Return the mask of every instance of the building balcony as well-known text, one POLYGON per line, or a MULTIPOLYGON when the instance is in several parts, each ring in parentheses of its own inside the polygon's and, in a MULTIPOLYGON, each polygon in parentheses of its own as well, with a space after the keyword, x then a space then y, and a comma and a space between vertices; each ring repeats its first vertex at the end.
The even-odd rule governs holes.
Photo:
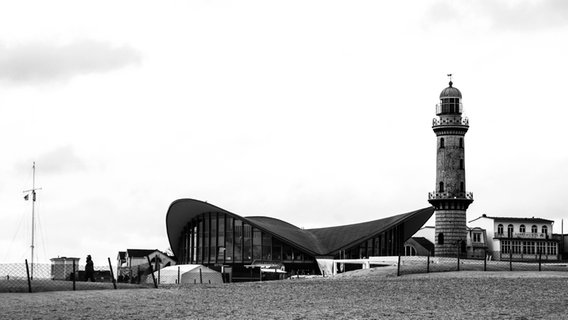
POLYGON ((461 118, 449 119, 445 119, 433 118, 432 125, 433 127, 442 126, 457 126, 455 125, 464 126, 469 126, 469 121, 467 117, 462 118, 460 117, 461 118))
POLYGON ((448 192, 430 192, 428 195, 428 199, 431 200, 439 200, 458 199, 462 199, 473 200, 473 193, 471 192, 460 192, 456 193, 448 192))
POLYGON ((511 234, 507 233, 495 233, 494 239, 495 238, 516 239, 548 239, 549 235, 546 233, 541 233, 521 232, 515 232, 511 234))

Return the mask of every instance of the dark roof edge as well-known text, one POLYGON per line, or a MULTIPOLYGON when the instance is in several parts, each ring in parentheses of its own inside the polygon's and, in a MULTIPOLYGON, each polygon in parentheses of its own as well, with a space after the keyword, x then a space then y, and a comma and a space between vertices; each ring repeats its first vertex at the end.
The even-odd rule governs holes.
MULTIPOLYGON (((169 207, 166 216, 166 226, 168 238, 170 245, 172 251, 176 257, 178 256, 177 251, 178 251, 177 244, 176 245, 172 238, 173 234, 171 234, 173 226, 171 228, 169 223, 168 223, 172 207, 180 203, 187 202, 194 202, 204 206, 209 207, 214 211, 221 212, 237 218, 241 220, 246 222, 252 226, 270 234, 277 237, 279 239, 294 244, 296 247, 305 252, 312 255, 318 255, 318 252, 314 251, 313 248, 308 248, 296 242, 291 241, 283 236, 252 221, 246 217, 240 216, 231 212, 216 206, 203 201, 189 198, 181 198, 183 199, 178 199, 172 202, 169 207)), ((272 219, 281 221, 297 228, 303 230, 287 222, 278 219, 270 218, 272 219)), ((181 232, 184 226, 175 228, 181 232)), ((310 233, 309 235, 313 237, 310 233)))

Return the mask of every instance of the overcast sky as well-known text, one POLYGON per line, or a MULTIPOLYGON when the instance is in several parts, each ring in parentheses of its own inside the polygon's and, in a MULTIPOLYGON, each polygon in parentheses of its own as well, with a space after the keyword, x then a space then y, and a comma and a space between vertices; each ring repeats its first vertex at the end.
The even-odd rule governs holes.
POLYGON ((464 114, 471 120, 466 142, 467 188, 476 199, 468 211, 468 221, 484 214, 497 216, 540 217, 555 220, 554 232, 560 232, 560 218, 568 225, 568 150, 567 146, 568 2, 563 0, 397 1, 219 1, 93 1, 1 1, 0 11, 0 262, 19 262, 30 257, 31 202, 24 201, 22 191, 32 186, 32 161, 37 163, 36 183, 38 187, 36 253, 40 262, 56 256, 93 256, 96 265, 104 265, 108 256, 114 261, 118 251, 133 248, 168 249, 165 218, 169 203, 182 197, 206 201, 242 216, 267 215, 307 229, 373 220, 430 206, 426 197, 435 187, 435 136, 431 127, 440 92, 447 86, 449 72, 463 95, 464 114))

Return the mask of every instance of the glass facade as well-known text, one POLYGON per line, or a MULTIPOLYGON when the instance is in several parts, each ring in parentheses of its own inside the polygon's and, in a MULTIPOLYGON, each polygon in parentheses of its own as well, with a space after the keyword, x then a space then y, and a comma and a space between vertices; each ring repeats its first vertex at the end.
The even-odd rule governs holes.
MULTIPOLYGON (((244 219, 221 212, 208 212, 194 217, 184 228, 179 243, 178 252, 184 253, 178 259, 180 264, 201 264, 220 271, 222 266, 232 266, 232 279, 250 280, 256 277, 247 266, 257 263, 282 264, 289 274, 316 274, 320 272, 314 254, 306 252, 284 238, 276 237, 271 233, 257 228, 250 224, 244 219)), ((365 239, 346 248, 327 254, 325 258, 344 259, 354 259, 367 258, 371 256, 392 256, 404 251, 404 224, 399 224, 365 239)), ((346 268, 360 268, 355 265, 346 268)))
POLYGON ((398 255, 402 247, 403 239, 403 229, 402 225, 398 225, 381 233, 380 234, 344 251, 345 253, 345 259, 358 259, 367 258, 371 256, 389 256, 398 255))
POLYGON ((314 263, 314 258, 296 249, 292 246, 255 227, 241 220, 222 213, 213 212, 203 214, 190 221, 184 230, 179 250, 183 253, 180 263, 212 265, 221 264, 250 264, 254 261, 274 261, 296 263, 314 263))

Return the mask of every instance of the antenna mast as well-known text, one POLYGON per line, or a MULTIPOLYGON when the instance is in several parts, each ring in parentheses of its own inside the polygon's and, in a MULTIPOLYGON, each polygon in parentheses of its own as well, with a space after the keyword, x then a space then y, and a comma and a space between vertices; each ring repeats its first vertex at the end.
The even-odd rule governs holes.
POLYGON ((29 196, 31 192, 32 198, 32 220, 31 241, 31 279, 33 280, 34 263, 35 231, 35 210, 36 194, 36 190, 41 190, 41 188, 35 188, 35 162, 34 160, 32 170, 32 189, 22 191, 27 194, 24 197, 25 200, 29 200, 29 196))

